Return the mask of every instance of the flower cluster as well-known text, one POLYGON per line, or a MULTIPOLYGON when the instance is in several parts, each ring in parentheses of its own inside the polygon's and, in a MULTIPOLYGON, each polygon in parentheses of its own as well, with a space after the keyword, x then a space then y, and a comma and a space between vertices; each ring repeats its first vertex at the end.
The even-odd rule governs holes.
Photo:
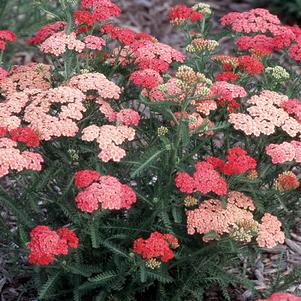
POLYGON ((210 51, 212 51, 216 49, 219 45, 219 43, 218 42, 214 40, 210 40, 202 38, 195 38, 197 39, 193 39, 191 43, 186 47, 187 52, 193 53, 196 52, 201 52, 205 50, 210 51))
POLYGON ((16 41, 16 37, 15 33, 11 32, 13 31, 7 30, 0 30, 0 50, 4 50, 6 47, 6 42, 9 41, 13 42, 16 41))
POLYGON ((135 131, 134 129, 124 125, 119 125, 115 126, 111 125, 105 125, 101 126, 91 125, 82 130, 82 140, 91 142, 95 140, 99 146, 101 150, 98 156, 102 161, 107 162, 111 160, 118 162, 123 158, 126 154, 125 150, 118 146, 127 140, 132 141, 135 136, 135 131))
POLYGON ((9 172, 14 170, 19 172, 25 169, 38 171, 42 169, 41 163, 44 161, 41 155, 37 153, 30 151, 20 151, 18 148, 18 142, 26 143, 24 144, 29 147, 34 147, 39 145, 39 140, 33 130, 29 128, 18 128, 10 130, 8 134, 6 129, 0 127, 0 177, 8 174, 9 172))
POLYGON ((246 102, 251 105, 247 110, 249 114, 239 113, 232 113, 229 117, 229 122, 233 124, 235 129, 243 131, 246 135, 251 135, 260 136, 261 134, 268 135, 275 133, 276 128, 280 128, 290 136, 293 137, 301 133, 301 124, 296 119, 292 117, 282 108, 282 104, 287 103, 289 97, 268 90, 264 90, 258 95, 254 95, 246 102))
POLYGON ((92 213, 98 209, 100 204, 102 209, 118 210, 121 209, 129 209, 136 201, 136 194, 133 189, 125 184, 120 183, 118 179, 114 177, 110 176, 102 176, 97 172, 93 170, 83 170, 75 173, 75 185, 79 188, 85 188, 83 191, 79 192, 75 198, 76 204, 79 209, 84 212, 92 213))
POLYGON ((103 46, 107 45, 106 44, 106 42, 103 38, 91 35, 89 35, 84 38, 85 47, 88 49, 93 50, 102 50, 103 46))
POLYGON ((78 89, 85 93, 92 91, 96 91, 100 97, 107 99, 119 99, 121 91, 121 89, 114 83, 108 80, 103 74, 99 73, 83 73, 85 74, 77 75, 71 78, 68 85, 71 87, 77 88, 78 89))
POLYGON ((299 179, 297 177, 292 171, 287 171, 278 175, 276 181, 275 179, 274 185, 275 189, 281 192, 288 192, 297 189, 300 185, 299 179))
POLYGON ((247 152, 240 147, 234 147, 230 149, 229 149, 226 157, 227 161, 225 162, 222 160, 218 158, 214 157, 208 157, 206 158, 206 162, 210 163, 215 168, 222 172, 226 175, 231 175, 244 173, 251 170, 255 170, 256 168, 256 160, 247 154, 247 152))
POLYGON ((181 25, 188 21, 192 22, 196 22, 200 20, 204 17, 202 13, 197 10, 195 6, 195 8, 190 8, 184 5, 174 5, 170 10, 168 14, 171 23, 178 25, 181 25))
POLYGON ((281 230, 281 222, 274 216, 269 213, 265 213, 261 220, 261 224, 259 226, 258 237, 256 238, 257 244, 258 242, 259 247, 263 247, 272 248, 278 243, 283 244, 285 238, 284 234, 281 230))
POLYGON ((301 142, 299 141, 292 141, 290 142, 284 142, 280 144, 269 144, 266 148, 266 154, 270 156, 273 164, 283 163, 288 162, 295 160, 297 163, 301 163, 301 142))
POLYGON ((96 22, 102 22, 110 18, 111 17, 115 17, 121 14, 121 9, 115 4, 109 0, 82 0, 80 6, 81 10, 78 10, 74 12, 74 14, 75 22, 79 24, 92 25, 96 22))
POLYGON ((57 21, 57 22, 50 24, 45 25, 40 28, 38 32, 35 33, 34 37, 30 38, 28 41, 29 44, 40 44, 46 40, 48 38, 57 32, 61 31, 66 27, 67 23, 63 21, 57 21))
POLYGON ((65 32, 58 32, 53 34, 48 38, 41 44, 41 49, 44 53, 51 54, 56 55, 54 56, 59 56, 65 53, 67 49, 76 51, 80 54, 84 49, 86 45, 82 42, 76 38, 76 34, 73 32, 67 35, 65 32))
POLYGON ((163 79, 158 72, 152 69, 146 69, 142 70, 139 70, 132 73, 129 79, 136 85, 145 88, 153 88, 157 87, 157 85, 162 83, 163 81, 163 79))
POLYGON ((274 293, 267 299, 257 299, 257 301, 301 301, 301 297, 296 296, 288 293, 274 293))
POLYGON ((210 163, 199 161, 195 166, 196 169, 192 176, 185 172, 178 172, 175 179, 177 188, 182 192, 187 193, 191 193, 197 191, 206 194, 210 192, 214 192, 218 195, 225 195, 227 192, 227 184, 225 180, 218 172, 214 170, 214 166, 210 163))
POLYGON ((167 262, 174 258, 174 254, 173 249, 175 249, 179 246, 177 238, 170 234, 163 234, 159 232, 153 232, 148 239, 139 238, 134 241, 133 249, 134 253, 141 255, 143 259, 150 259, 154 258, 159 259, 163 262, 167 262))
MULTIPOLYGON (((216 238, 223 234, 236 232, 233 237, 238 236, 238 232, 237 228, 247 224, 249 226, 243 231, 245 235, 245 241, 251 241, 252 235, 248 235, 249 232, 247 228, 252 224, 253 228, 253 236, 259 226, 254 219, 252 212, 256 209, 253 200, 244 194, 239 192, 234 191, 227 194, 227 204, 225 208, 220 200, 210 199, 202 202, 197 209, 189 210, 186 212, 187 216, 187 232, 191 235, 197 233, 206 235, 202 239, 207 242, 213 239, 211 236, 207 235, 213 232, 217 234, 216 238)), ((243 236, 242 233, 242 229, 240 229, 240 240, 243 236)))
POLYGON ((182 53, 166 44, 154 41, 142 39, 134 42, 128 46, 125 46, 121 52, 119 51, 117 52, 119 61, 122 65, 126 65, 126 63, 133 62, 137 64, 140 69, 152 69, 158 72, 166 72, 172 62, 183 62, 185 57, 182 53), (130 56, 130 60, 127 58, 130 56))
POLYGON ((66 228, 60 228, 55 231, 46 226, 39 225, 34 228, 30 233, 31 240, 28 245, 29 250, 30 248, 30 253, 28 257, 30 263, 40 265, 47 265, 55 261, 55 257, 61 255, 67 255, 69 247, 74 249, 78 248, 79 239, 74 232, 66 228))
POLYGON ((13 66, 9 71, 8 76, 4 80, 0 81, 0 90, 1 94, 6 96, 16 92, 24 91, 26 89, 30 89, 47 90, 52 87, 50 83, 51 75, 51 71, 50 73, 51 66, 49 65, 33 63, 29 63, 31 64, 17 66, 17 65, 13 66))
POLYGON ((132 30, 131 29, 117 26, 115 26, 112 24, 105 24, 101 29, 102 32, 108 34, 111 38, 115 40, 116 39, 121 43, 125 45, 129 45, 133 43, 138 40, 147 40, 156 41, 156 39, 152 36, 148 34, 144 33, 137 33, 132 30))

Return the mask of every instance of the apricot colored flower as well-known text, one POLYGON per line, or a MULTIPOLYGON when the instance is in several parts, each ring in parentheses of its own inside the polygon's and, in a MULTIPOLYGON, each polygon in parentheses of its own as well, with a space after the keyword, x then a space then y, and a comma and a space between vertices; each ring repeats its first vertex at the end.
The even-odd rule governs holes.
POLYGON ((117 126, 109 125, 104 125, 99 127, 95 125, 91 125, 82 130, 83 135, 82 136, 82 140, 87 141, 91 141, 96 140, 97 144, 98 144, 101 151, 98 156, 102 161, 107 162, 111 160, 118 162, 123 158, 126 154, 125 150, 118 146, 127 140, 132 141, 135 135, 135 130, 129 127, 122 125, 117 126))
POLYGON ((281 230, 281 222, 274 216, 269 213, 265 213, 261 220, 261 224, 259 226, 259 231, 258 236, 256 240, 260 248, 261 247, 272 248, 276 246, 278 243, 283 244, 285 239, 284 233, 281 230))
MULTIPOLYGON (((201 234, 207 234, 214 232, 218 235, 228 234, 231 233, 233 228, 241 222, 247 223, 247 221, 251 224, 256 225, 252 212, 256 209, 253 200, 244 194, 239 192, 234 191, 227 194, 227 205, 223 206, 221 200, 210 199, 202 202, 197 209, 189 210, 186 211, 187 219, 187 230, 188 234, 192 235, 196 233, 201 234)), ((206 237, 202 238, 206 242, 214 238, 206 237)), ((251 241, 251 237, 247 237, 247 241, 251 241)))
POLYGON ((80 90, 85 93, 89 92, 90 91, 96 91, 100 97, 107 99, 119 99, 121 91, 121 90, 116 84, 111 81, 108 80, 103 74, 99 73, 83 73, 85 74, 77 75, 75 76, 70 79, 69 84, 70 87, 74 87, 80 90))
POLYGON ((85 47, 85 43, 82 42, 76 38, 76 34, 73 32, 68 35, 64 32, 57 32, 52 35, 43 42, 42 41, 41 47, 41 51, 48 54, 52 54, 56 56, 59 56, 65 53, 67 49, 71 50, 75 50, 76 52, 81 53, 85 47))

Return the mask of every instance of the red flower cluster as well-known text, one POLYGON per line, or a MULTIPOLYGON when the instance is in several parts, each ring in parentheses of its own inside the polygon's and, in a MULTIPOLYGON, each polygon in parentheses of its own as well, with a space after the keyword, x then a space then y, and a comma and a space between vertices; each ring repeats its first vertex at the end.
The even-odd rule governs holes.
POLYGON ((24 128, 16 128, 9 131, 5 128, 4 127, 0 127, 0 137, 6 137, 9 133, 9 138, 13 140, 14 141, 25 143, 27 147, 36 147, 40 145, 40 142, 38 137, 35 133, 32 128, 28 127, 24 128))
POLYGON ((238 57, 239 68, 252 75, 261 74, 264 70, 264 66, 259 60, 252 56, 246 55, 238 57))
POLYGON ((171 23, 179 24, 183 24, 184 22, 188 20, 192 22, 196 22, 199 20, 203 19, 203 15, 200 13, 184 5, 175 5, 175 6, 171 8, 168 14, 168 16, 170 20, 171 23))
POLYGON ((68 247, 77 248, 79 240, 74 232, 66 228, 61 228, 55 231, 52 230, 47 226, 38 225, 30 233, 31 240, 27 247, 31 250, 28 258, 31 264, 46 265, 50 264, 55 260, 55 256, 60 255, 68 255, 68 247))
POLYGON ((34 131, 34 130, 28 127, 26 128, 18 128, 10 130, 9 133, 10 135, 12 140, 19 142, 25 143, 27 147, 35 147, 39 146, 40 142, 38 137, 34 131))
POLYGON ((208 157, 206 158, 206 162, 210 163, 215 169, 217 169, 222 172, 226 175, 230 175, 239 174, 252 170, 256 169, 256 160, 250 156, 248 155, 246 151, 239 147, 234 147, 230 149, 229 149, 226 157, 227 161, 225 162, 222 160, 218 158, 214 157, 208 157))
POLYGON ((142 70, 134 71, 131 75, 129 79, 136 85, 145 88, 153 88, 157 87, 158 84, 163 83, 163 79, 160 74, 156 71, 151 69, 146 69, 142 70))
POLYGON ((88 186, 99 179, 100 175, 97 171, 93 170, 81 170, 77 172, 76 171, 74 179, 75 185, 78 188, 84 188, 88 186))
POLYGON ((121 9, 115 4, 109 0, 82 0, 80 7, 80 8, 84 10, 78 10, 74 12, 74 14, 75 22, 79 24, 92 25, 97 21, 101 22, 113 17, 119 16, 121 12, 121 9))
POLYGON ((238 79, 238 75, 237 75, 234 73, 230 71, 228 71, 226 72, 220 73, 216 75, 216 80, 219 81, 234 82, 238 79))
POLYGON ((118 179, 114 177, 108 176, 101 176, 98 172, 91 170, 83 170, 75 173, 75 185, 79 188, 87 188, 76 195, 75 199, 76 205, 81 211, 90 213, 97 210, 100 204, 103 209, 117 210, 122 209, 129 209, 136 201, 136 194, 132 188, 125 184, 120 183, 118 179))
POLYGON ((185 172, 178 172, 175 179, 177 188, 182 192, 187 193, 191 193, 195 191, 202 192, 200 193, 206 194, 210 192, 214 192, 218 195, 225 195, 227 192, 227 184, 225 180, 218 172, 214 170, 214 166, 207 162, 198 162, 196 165, 196 170, 192 176, 185 172))
POLYGON ((115 26, 112 24, 107 24, 102 27, 101 31, 105 33, 110 35, 113 40, 117 39, 120 42, 125 45, 129 45, 133 43, 138 40, 154 40, 156 39, 152 36, 148 34, 144 33, 137 33, 132 30, 128 28, 121 27, 115 26))
POLYGON ((27 42, 30 44, 40 44, 55 33, 62 30, 66 27, 66 22, 62 21, 59 21, 54 23, 45 25, 40 28, 35 34, 34 37, 30 38, 27 42))
POLYGON ((141 255, 143 259, 160 258, 163 262, 167 262, 174 257, 174 253, 172 249, 176 249, 179 246, 177 238, 170 234, 162 234, 159 232, 153 232, 148 239, 139 238, 134 241, 133 249, 134 253, 141 255))
POLYGON ((16 41, 16 37, 15 33, 11 32, 13 31, 7 30, 0 30, 0 50, 4 50, 6 47, 6 42, 8 41, 12 41, 12 42, 16 41))

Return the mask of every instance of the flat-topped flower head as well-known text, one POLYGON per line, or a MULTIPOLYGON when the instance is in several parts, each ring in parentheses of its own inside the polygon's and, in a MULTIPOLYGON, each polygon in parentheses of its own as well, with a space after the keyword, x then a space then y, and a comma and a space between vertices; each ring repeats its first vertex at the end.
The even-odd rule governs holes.
POLYGON ((172 24, 181 25, 185 23, 186 22, 191 22, 193 23, 198 21, 204 18, 203 14, 196 9, 191 8, 184 5, 182 5, 178 4, 178 5, 173 6, 170 10, 168 14, 169 19, 172 24))
POLYGON ((89 92, 90 91, 96 91, 100 97, 104 98, 105 99, 119 99, 121 91, 121 89, 114 83, 106 78, 104 74, 98 73, 83 73, 85 74, 77 75, 71 78, 68 84, 70 87, 74 87, 80 90, 85 93, 89 92))
POLYGON ((281 223, 276 216, 274 216, 269 213, 265 213, 261 220, 261 224, 259 226, 259 231, 258 236, 256 240, 260 248, 261 247, 272 248, 276 246, 278 243, 283 244, 285 238, 284 234, 281 230, 281 223))
POLYGON ((122 184, 117 178, 110 176, 103 176, 95 171, 91 170, 83 170, 76 173, 75 178, 75 183, 78 188, 85 188, 83 191, 79 192, 75 198, 77 209, 78 207, 81 211, 91 213, 97 210, 100 205, 102 209, 116 210, 125 209, 129 209, 136 201, 136 194, 132 188, 125 184, 122 184))
MULTIPOLYGON (((256 222, 254 219, 252 211, 254 211, 255 207, 253 200, 244 194, 239 192, 234 191, 227 194, 227 204, 225 207, 220 200, 212 199, 206 200, 202 202, 197 209, 187 210, 187 232, 191 235, 196 233, 205 235, 202 239, 206 242, 215 239, 224 234, 233 234, 233 229, 237 229, 237 225, 247 225, 247 224, 255 226, 256 222), (215 233, 217 236, 207 236, 205 234, 215 233)), ((245 241, 250 241, 253 236, 245 235, 245 241)), ((236 237, 240 239, 244 236, 242 235, 236 237)))
POLYGON ((163 234, 159 232, 153 232, 148 239, 139 238, 134 241, 133 248, 134 253, 141 255, 142 258, 146 260, 153 259, 158 259, 165 263, 169 261, 174 258, 174 254, 173 250, 179 247, 177 238, 172 235, 168 233, 167 234, 163 234))
POLYGON ((66 228, 60 228, 55 231, 46 226, 39 225, 34 228, 30 233, 31 240, 28 245, 29 250, 30 248, 30 253, 28 257, 29 263, 33 264, 42 265, 47 265, 55 261, 56 256, 68 254, 68 247, 77 249, 79 240, 74 232, 66 228))
POLYGON ((230 26, 233 31, 250 33, 252 32, 256 33, 260 32, 264 33, 272 30, 276 27, 280 25, 281 23, 277 16, 271 14, 268 10, 260 8, 255 8, 257 9, 252 9, 248 11, 240 13, 238 12, 231 12, 227 14, 221 18, 221 24, 224 26, 230 26))
POLYGON ((85 43, 81 41, 76 38, 76 34, 73 32, 69 34, 66 34, 63 30, 62 32, 58 32, 53 34, 43 42, 42 41, 41 47, 41 51, 48 54, 52 54, 56 56, 59 56, 63 54, 68 50, 74 50, 79 53, 81 53, 85 48, 85 43))
POLYGON ((209 163, 200 161, 195 165, 196 169, 192 176, 185 172, 178 172, 175 180, 177 188, 182 192, 188 193, 197 192, 201 192, 202 194, 206 194, 210 192, 214 192, 218 195, 225 195, 227 192, 227 184, 225 180, 218 172, 214 170, 214 166, 209 163))

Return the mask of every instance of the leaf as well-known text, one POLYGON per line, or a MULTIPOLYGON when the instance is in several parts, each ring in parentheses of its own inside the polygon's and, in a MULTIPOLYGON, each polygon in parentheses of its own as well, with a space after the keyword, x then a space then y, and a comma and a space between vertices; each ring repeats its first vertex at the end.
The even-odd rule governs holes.
POLYGON ((89 278, 89 282, 94 282, 99 284, 101 283, 105 283, 111 281, 115 278, 116 278, 118 274, 115 271, 111 270, 113 271, 108 271, 89 278))
POLYGON ((137 175, 138 175, 152 163, 158 157, 164 152, 166 151, 165 147, 164 149, 159 150, 154 154, 151 156, 145 161, 137 168, 131 173, 131 177, 133 178, 137 175))
POLYGON ((161 271, 157 272, 150 270, 146 270, 146 276, 155 280, 157 280, 162 283, 166 284, 167 283, 171 283, 175 280, 169 275, 165 274, 164 275, 161 271))
POLYGON ((129 258, 129 256, 126 250, 125 250, 119 246, 106 240, 102 240, 104 241, 100 241, 100 244, 113 252, 113 254, 117 254, 122 256, 123 257, 129 258))
POLYGON ((38 292, 38 298, 41 299, 47 299, 47 295, 50 295, 60 277, 61 273, 62 272, 57 272, 57 273, 50 277, 48 279, 46 282, 38 292))

